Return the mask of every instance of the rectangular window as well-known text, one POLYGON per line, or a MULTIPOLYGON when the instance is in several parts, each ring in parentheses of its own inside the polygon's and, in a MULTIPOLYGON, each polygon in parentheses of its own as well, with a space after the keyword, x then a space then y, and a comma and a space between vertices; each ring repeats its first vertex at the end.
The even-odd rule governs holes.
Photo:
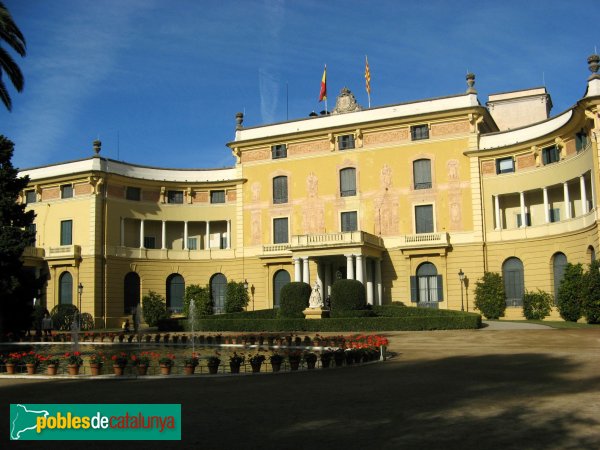
POLYGON ((556 145, 542 149, 542 160, 544 165, 545 165, 558 162, 560 158, 559 148, 556 145))
POLYGON ((415 207, 415 220, 416 232, 417 234, 424 233, 430 233, 434 232, 433 209, 433 205, 421 205, 415 207))
POLYGON ((356 170, 353 168, 345 168, 340 171, 340 193, 341 197, 347 197, 356 195, 356 170))
POLYGON ((416 190, 421 189, 429 189, 432 187, 431 170, 431 161, 428 159, 421 159, 413 162, 414 187, 416 190))
POLYGON ((145 236, 144 239, 144 248, 151 249, 155 249, 156 247, 156 241, 155 237, 151 236, 145 236))
POLYGON ((216 191, 211 191, 210 194, 210 199, 212 204, 225 203, 225 191, 223 190, 220 190, 216 191))
POLYGON ((272 152, 272 159, 276 159, 285 158, 287 157, 287 148, 286 144, 281 144, 277 145, 273 145, 271 148, 272 152))
MULTIPOLYGON (((517 214, 516 218, 517 222, 517 227, 521 227, 522 225, 522 218, 521 214, 517 214)), ((530 214, 528 213, 525 214, 526 220, 526 226, 531 226, 531 221, 530 214)))
POLYGON ((514 166, 514 161, 512 157, 498 159, 496 159, 496 168, 497 174, 510 173, 515 171, 514 166))
POLYGON ((31 238, 28 245, 34 247, 35 247, 36 243, 36 224, 34 223, 31 224, 27 226, 27 231, 31 233, 31 238))
POLYGON ((411 140, 419 140, 428 139, 429 137, 429 129, 428 125, 417 125, 411 127, 411 140))
POLYGON ((273 220, 273 230, 274 236, 273 241, 275 244, 284 243, 289 243, 288 232, 288 218, 278 218, 273 220))
POLYGON ((63 246, 72 245, 72 220, 63 220, 65 221, 61 221, 60 241, 60 245, 63 246))
POLYGON ((346 135, 338 136, 338 149, 340 150, 353 149, 355 148, 355 143, 354 136, 353 134, 350 134, 346 135))
POLYGON ((167 191, 167 202, 171 204, 182 204, 183 202, 183 191, 180 191, 171 190, 167 191))
POLYGON ((288 202, 288 185, 286 176, 280 176, 273 178, 273 204, 282 204, 288 202))
POLYGON ((225 234, 221 234, 220 239, 220 249, 227 249, 227 237, 225 234))
POLYGON ((141 189, 136 187, 129 187, 129 185, 126 189, 126 199, 129 200, 136 201, 140 201, 141 197, 141 189))
POLYGON ((552 208, 549 210, 550 222, 559 222, 560 220, 560 209, 558 208, 552 208))
POLYGON ((588 143, 588 136, 583 130, 576 134, 576 151, 579 152, 583 150, 587 147, 588 143))
POLYGON ((35 203, 37 200, 37 196, 35 190, 28 190, 25 192, 26 204, 35 203))
POLYGON ((73 186, 71 185, 63 185, 60 187, 61 193, 61 198, 65 199, 66 198, 72 198, 73 196, 73 186))
POLYGON ((197 250, 197 238, 195 237, 188 237, 187 246, 188 249, 191 250, 197 250))
POLYGON ((346 232, 357 231, 358 227, 357 226, 357 214, 356 210, 351 212, 341 212, 341 231, 346 232))

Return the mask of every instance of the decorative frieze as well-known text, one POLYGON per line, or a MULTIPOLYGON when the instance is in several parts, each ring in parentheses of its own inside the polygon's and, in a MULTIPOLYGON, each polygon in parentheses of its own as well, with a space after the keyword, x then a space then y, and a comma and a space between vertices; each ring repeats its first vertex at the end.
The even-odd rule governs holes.
POLYGON ((84 195, 88 195, 92 193, 92 186, 89 185, 91 184, 85 183, 74 184, 74 194, 75 196, 84 195))
POLYGON ((325 140, 321 140, 299 143, 293 143, 288 145, 288 157, 302 155, 317 153, 323 153, 329 151, 329 141, 325 140))
POLYGON ((393 130, 370 133, 365 133, 363 137, 363 143, 365 146, 370 145, 382 144, 394 142, 407 141, 409 138, 409 133, 407 128, 402 129, 393 130))
POLYGON ((125 196, 125 187, 120 185, 108 184, 107 189, 107 193, 108 197, 123 199, 125 196))
POLYGON ((59 199, 60 197, 60 188, 58 187, 51 187, 47 188, 42 189, 42 201, 46 201, 50 200, 59 199))
POLYGON ((534 154, 533 153, 529 153, 529 154, 520 155, 516 157, 516 169, 517 171, 536 167, 536 159, 534 154))
POLYGON ((430 133, 432 137, 436 137, 454 134, 465 133, 469 132, 469 121, 457 121, 455 122, 435 123, 431 124, 430 133))
POLYGON ((237 201, 236 200, 236 190, 234 189, 229 189, 231 190, 227 190, 227 198, 226 200, 228 203, 237 201))
POLYGON ((482 161, 481 166, 481 172, 483 176, 487 176, 492 175, 496 173, 495 165, 495 161, 482 161))
POLYGON ((261 149, 251 150, 243 152, 241 155, 241 162, 244 163, 262 160, 266 160, 270 159, 270 148, 263 148, 261 149))

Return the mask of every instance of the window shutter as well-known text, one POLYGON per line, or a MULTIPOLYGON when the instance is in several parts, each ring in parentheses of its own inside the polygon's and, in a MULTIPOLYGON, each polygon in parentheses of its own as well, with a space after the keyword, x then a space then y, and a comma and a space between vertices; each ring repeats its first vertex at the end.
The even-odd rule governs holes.
POLYGON ((356 195, 356 177, 354 168, 347 168, 340 171, 340 182, 341 196, 351 196, 356 195))
POLYGON ((415 303, 418 302, 418 294, 417 281, 416 276, 410 276, 410 284, 411 302, 415 303))
POLYGON ((442 302, 444 300, 443 295, 443 276, 441 275, 437 275, 437 300, 438 302, 442 302))

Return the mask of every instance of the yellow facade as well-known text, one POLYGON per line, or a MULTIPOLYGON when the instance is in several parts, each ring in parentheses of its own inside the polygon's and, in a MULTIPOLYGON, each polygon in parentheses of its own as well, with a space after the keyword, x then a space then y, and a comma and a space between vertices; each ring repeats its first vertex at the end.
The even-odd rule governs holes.
MULTIPOLYGON (((512 304, 518 304, 521 291, 539 288, 554 293, 556 277, 566 262, 589 263, 598 248, 598 148, 600 79, 594 72, 588 81, 588 92, 573 108, 555 117, 527 123, 527 91, 496 96, 488 109, 479 103, 471 78, 466 94, 361 110, 350 91, 343 90, 332 114, 246 129, 239 113, 235 140, 228 144, 236 158, 235 167, 218 170, 176 170, 138 166, 102 158, 98 141, 92 158, 22 171, 32 180, 22 199, 36 214, 36 247, 25 252, 24 261, 49 279, 40 297, 50 307, 64 300, 79 305, 78 284, 82 284, 81 309, 93 315, 98 324, 117 325, 146 292, 155 291, 167 297, 170 306, 177 312, 183 287, 193 284, 210 285, 220 311, 224 281, 248 281, 252 309, 274 308, 282 282, 297 280, 317 284, 327 296, 336 278, 344 277, 362 280, 370 304, 386 304, 393 301, 439 308, 473 310, 474 283, 487 271, 505 273, 512 304), (503 123, 511 123, 509 102, 520 101, 516 120, 524 123, 516 129, 499 129, 493 117, 501 108, 503 123), (458 272, 467 274, 462 290, 458 272)), ((507 317, 521 317, 520 306, 508 307, 507 317)))

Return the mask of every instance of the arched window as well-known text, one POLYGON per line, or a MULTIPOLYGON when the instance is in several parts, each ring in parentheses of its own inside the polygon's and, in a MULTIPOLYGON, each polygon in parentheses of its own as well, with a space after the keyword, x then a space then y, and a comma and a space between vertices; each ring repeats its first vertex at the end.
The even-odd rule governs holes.
POLYGON ((280 176, 273 178, 273 203, 277 204, 288 203, 288 180, 286 176, 280 176))
POLYGON ((140 301, 140 279, 139 275, 135 272, 130 272, 125 275, 124 281, 124 314, 131 314, 134 308, 138 306, 140 301))
POLYGON ((340 171, 340 197, 355 196, 356 194, 356 168, 345 168, 340 171))
POLYGON ((411 288, 411 302, 418 302, 418 306, 434 308, 438 308, 438 302, 443 301, 443 283, 442 276, 437 274, 437 270, 434 264, 427 262, 420 265, 417 269, 416 276, 411 276, 410 280, 411 288))
POLYGON ((185 283, 184 279, 181 275, 177 274, 171 274, 167 279, 166 284, 166 288, 167 296, 166 300, 167 304, 167 308, 173 313, 181 313, 183 309, 183 301, 185 290, 185 283))
POLYGON ((68 272, 64 272, 60 275, 59 282, 59 304, 73 304, 73 282, 72 275, 68 272))
POLYGON ((215 313, 220 313, 224 312, 225 306, 225 295, 226 291, 227 281, 226 277, 221 273, 217 273, 211 277, 210 283, 213 305, 215 313))
POLYGON ((522 306, 524 291, 524 272, 523 265, 520 259, 515 257, 511 257, 504 262, 502 267, 505 290, 506 300, 507 306, 522 306))
POLYGON ((428 159, 420 159, 413 162, 414 189, 429 189, 432 187, 431 166, 431 161, 428 159))
POLYGON ((588 246, 587 253, 590 263, 594 262, 596 260, 596 256, 595 249, 592 245, 588 246))
POLYGON ((273 291, 274 295, 273 298, 273 305, 276 309, 280 306, 281 290, 284 286, 290 282, 291 280, 289 273, 285 270, 280 270, 275 273, 273 280, 273 291))
POLYGON ((553 255, 553 269, 554 291, 554 295, 555 303, 558 296, 558 291, 564 275, 565 270, 567 263, 567 258, 563 253, 559 252, 553 255))

